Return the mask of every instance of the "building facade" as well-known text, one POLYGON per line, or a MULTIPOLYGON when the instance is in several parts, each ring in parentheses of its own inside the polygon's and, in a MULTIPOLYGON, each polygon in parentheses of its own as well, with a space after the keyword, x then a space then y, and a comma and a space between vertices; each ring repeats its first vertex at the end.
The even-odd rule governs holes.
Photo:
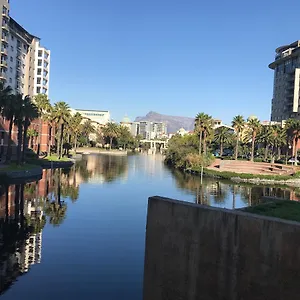
POLYGON ((98 123, 98 125, 105 125, 110 122, 111 116, 110 118, 110 113, 109 111, 95 110, 76 109, 75 109, 72 111, 76 113, 76 112, 80 113, 84 119, 89 119, 93 122, 98 123))
POLYGON ((271 114, 271 121, 281 122, 290 118, 300 118, 299 99, 300 73, 300 40, 288 45, 282 46, 276 49, 275 59, 269 66, 274 72, 274 77, 273 94, 271 114))
POLYGON ((163 122, 139 121, 141 122, 134 122, 134 132, 136 129, 137 134, 142 135, 143 139, 147 139, 149 140, 154 139, 158 139, 162 138, 167 137, 167 125, 163 122))

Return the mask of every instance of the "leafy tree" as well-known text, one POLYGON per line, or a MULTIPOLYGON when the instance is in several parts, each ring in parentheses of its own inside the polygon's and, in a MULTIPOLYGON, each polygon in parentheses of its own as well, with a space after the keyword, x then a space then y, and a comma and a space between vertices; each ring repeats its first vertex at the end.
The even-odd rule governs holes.
POLYGON ((238 157, 238 153, 239 145, 240 135, 245 125, 245 121, 243 117, 244 116, 238 115, 233 118, 232 125, 234 127, 236 134, 236 142, 235 155, 235 159, 236 161, 238 157))
POLYGON ((35 96, 34 95, 33 102, 34 102, 36 106, 38 111, 38 115, 40 116, 39 122, 40 122, 39 127, 38 146, 37 152, 38 156, 40 153, 41 143, 42 131, 43 121, 47 120, 47 119, 51 112, 51 105, 47 95, 43 94, 39 94, 35 96))
POLYGON ((262 125, 261 125, 259 120, 256 118, 248 118, 248 122, 247 124, 249 132, 251 136, 251 157, 250 159, 253 163, 254 159, 254 155, 255 145, 257 134, 258 134, 260 130, 262 125))
POLYGON ((34 140, 37 136, 38 138, 38 132, 33 128, 29 128, 27 132, 27 137, 29 138, 29 142, 30 148, 33 148, 34 140))
POLYGON ((110 142, 110 150, 112 149, 112 145, 113 139, 118 137, 119 135, 119 126, 116 124, 112 122, 108 122, 102 129, 102 131, 104 136, 109 138, 110 142))
POLYGON ((127 148, 129 144, 133 144, 133 140, 134 140, 132 135, 128 128, 121 125, 119 128, 118 144, 124 149, 126 149, 127 148))
POLYGON ((203 154, 202 153, 202 143, 203 145, 203 151, 205 155, 206 153, 206 147, 207 137, 212 133, 213 129, 213 120, 211 116, 202 112, 203 113, 198 113, 195 118, 195 131, 198 133, 199 137, 199 155, 203 154))
POLYGON ((263 144, 264 146, 264 159, 266 162, 268 158, 269 148, 270 144, 271 146, 272 138, 272 127, 269 125, 264 125, 266 126, 262 126, 261 130, 258 133, 257 138, 257 142, 263 144))
POLYGON ((65 102, 58 102, 54 104, 53 113, 53 117, 54 121, 58 124, 59 132, 57 140, 57 154, 60 159, 62 155, 63 138, 65 123, 66 125, 69 121, 70 117, 70 110, 69 105, 65 102))
POLYGON ((77 112, 72 116, 70 120, 70 124, 69 124, 72 131, 74 135, 74 146, 75 154, 77 149, 78 135, 80 134, 81 130, 81 123, 83 118, 82 118, 81 114, 77 112))
POLYGON ((214 140, 220 147, 220 156, 224 155, 223 154, 224 145, 227 144, 228 144, 232 141, 233 137, 233 134, 232 134, 230 129, 224 126, 220 126, 222 127, 217 128, 215 132, 214 139, 214 140))
POLYGON ((88 145, 89 139, 90 134, 95 132, 95 127, 93 125, 91 120, 87 119, 82 125, 81 127, 81 131, 86 140, 86 145, 88 145))

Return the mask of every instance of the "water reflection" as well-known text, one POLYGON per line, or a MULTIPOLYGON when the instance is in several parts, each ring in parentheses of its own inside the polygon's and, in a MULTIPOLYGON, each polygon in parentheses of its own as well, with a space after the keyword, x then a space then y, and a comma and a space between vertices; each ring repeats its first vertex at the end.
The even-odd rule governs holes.
POLYGON ((300 189, 298 188, 280 186, 282 187, 270 186, 259 186, 243 183, 237 183, 227 180, 221 180, 212 178, 204 177, 202 185, 199 176, 194 175, 176 170, 170 170, 176 180, 177 187, 183 190, 193 193, 195 196, 195 203, 230 208, 234 209, 241 206, 257 205, 262 201, 262 197, 275 197, 300 201, 300 189), (235 204, 238 200, 239 205, 235 204), (230 202, 231 199, 231 206, 230 202))

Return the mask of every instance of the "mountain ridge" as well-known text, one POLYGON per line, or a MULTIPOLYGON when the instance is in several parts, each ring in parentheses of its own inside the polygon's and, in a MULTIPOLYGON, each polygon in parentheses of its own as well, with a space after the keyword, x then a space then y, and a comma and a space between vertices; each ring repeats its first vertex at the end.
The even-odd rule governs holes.
POLYGON ((154 111, 150 111, 144 116, 140 116, 136 117, 135 122, 143 121, 162 122, 166 123, 167 127, 167 132, 170 133, 174 133, 180 129, 180 128, 184 128, 185 130, 189 131, 193 130, 194 126, 194 118, 189 117, 177 116, 167 115, 158 113, 154 111))

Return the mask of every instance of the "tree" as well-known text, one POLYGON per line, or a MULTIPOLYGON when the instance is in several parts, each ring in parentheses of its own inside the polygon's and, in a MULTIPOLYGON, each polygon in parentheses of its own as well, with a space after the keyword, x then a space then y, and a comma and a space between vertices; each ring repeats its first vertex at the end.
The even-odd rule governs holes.
POLYGON ((90 134, 95 132, 95 129, 93 125, 91 120, 87 119, 82 125, 81 127, 81 131, 86 139, 86 143, 88 146, 89 138, 90 134))
POLYGON ((245 124, 245 121, 243 117, 244 116, 238 115, 233 118, 232 125, 234 127, 236 134, 236 143, 235 156, 235 160, 237 160, 238 156, 238 150, 239 146, 240 134, 241 133, 243 129, 245 124))
POLYGON ((127 127, 121 125, 119 128, 119 132, 118 143, 123 149, 125 149, 129 146, 128 145, 132 143, 133 145, 134 140, 132 135, 131 134, 131 133, 127 127))
POLYGON ((47 95, 43 94, 39 94, 35 96, 34 96, 33 100, 38 110, 38 114, 40 117, 39 131, 38 142, 38 146, 37 153, 39 156, 40 152, 41 145, 42 131, 43 121, 46 119, 49 114, 51 110, 51 105, 47 95))
POLYGON ((266 162, 268 158, 269 148, 270 144, 271 146, 272 138, 272 126, 268 125, 264 125, 266 126, 262 126, 261 130, 258 133, 257 138, 257 142, 263 144, 264 146, 264 159, 266 162))
POLYGON ((28 136, 27 132, 30 125, 31 121, 38 118, 39 114, 37 106, 32 102, 29 96, 26 96, 23 101, 23 108, 24 120, 23 127, 24 125, 23 140, 22 160, 23 164, 25 161, 25 155, 28 148, 28 139, 27 141, 28 136))
POLYGON ((77 149, 77 144, 78 136, 81 131, 81 126, 82 118, 81 114, 77 112, 71 117, 70 122, 70 126, 72 131, 74 135, 74 146, 75 154, 77 149))
POLYGON ((255 143, 257 135, 259 132, 261 128, 261 126, 260 121, 256 118, 248 118, 248 130, 250 131, 251 137, 251 156, 250 160, 253 162, 254 161, 254 157, 255 143))
POLYGON ((70 109, 67 103, 65 102, 58 102, 54 104, 53 113, 53 119, 57 122, 59 130, 58 138, 57 139, 57 154, 60 160, 62 153, 63 139, 64 127, 66 123, 68 123, 70 116, 70 109))
POLYGON ((199 137, 199 155, 203 154, 202 153, 202 143, 203 145, 203 151, 205 155, 206 153, 206 144, 207 136, 212 133, 213 129, 213 120, 211 116, 202 112, 203 113, 198 113, 195 118, 195 131, 198 133, 199 137))
POLYGON ((30 148, 33 148, 33 143, 35 142, 33 142, 35 137, 38 137, 38 133, 35 129, 31 128, 29 128, 27 132, 27 137, 29 138, 29 142, 30 148))
POLYGON ((111 151, 113 139, 118 137, 119 135, 119 126, 116 124, 112 122, 108 122, 102 129, 102 131, 104 136, 109 138, 110 142, 110 149, 111 151))
POLYGON ((16 111, 15 100, 16 96, 11 94, 9 94, 5 99, 5 103, 2 110, 2 115, 8 120, 9 124, 8 138, 8 142, 6 156, 6 162, 10 162, 12 153, 12 131, 14 122, 15 112, 16 111))
POLYGON ((232 134, 230 129, 224 126, 220 126, 222 127, 217 128, 215 132, 214 139, 214 140, 218 145, 219 143, 220 149, 220 156, 224 155, 223 154, 224 143, 225 144, 229 144, 232 140, 232 134))
MULTIPOLYGON (((287 134, 292 139, 293 143, 293 156, 296 158, 297 156, 297 146, 300 135, 300 120, 292 119, 288 119, 286 122, 285 126, 287 134)), ((295 164, 297 164, 297 160, 295 159, 295 164)))

